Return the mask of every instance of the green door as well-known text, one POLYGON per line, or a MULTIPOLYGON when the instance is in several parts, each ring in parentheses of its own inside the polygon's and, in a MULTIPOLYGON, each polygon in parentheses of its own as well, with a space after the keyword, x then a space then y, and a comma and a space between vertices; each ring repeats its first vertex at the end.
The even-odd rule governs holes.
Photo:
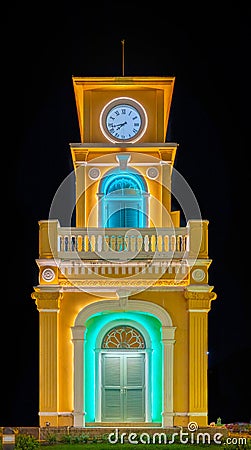
POLYGON ((140 353, 130 352, 123 354, 115 352, 102 354, 102 397, 101 401, 102 407, 102 421, 121 422, 145 421, 145 353, 140 353))

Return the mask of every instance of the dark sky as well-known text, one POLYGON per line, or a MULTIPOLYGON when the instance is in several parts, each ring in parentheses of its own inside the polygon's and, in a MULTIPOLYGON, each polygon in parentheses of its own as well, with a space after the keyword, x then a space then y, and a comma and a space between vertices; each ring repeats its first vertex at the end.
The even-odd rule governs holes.
POLYGON ((38 256, 38 221, 48 218, 50 204, 59 185, 72 170, 69 143, 80 141, 72 80, 72 76, 122 76, 121 51, 121 40, 125 38, 125 76, 176 76, 168 134, 168 140, 179 144, 175 166, 192 188, 201 209, 202 219, 209 219, 209 255, 212 260, 209 283, 218 295, 209 314, 209 421, 214 421, 220 416, 223 422, 242 421, 249 422, 251 418, 250 379, 249 362, 251 353, 249 268, 247 247, 250 235, 246 215, 249 188, 246 186, 248 145, 247 141, 248 119, 247 103, 250 92, 249 56, 250 52, 250 13, 239 1, 219 9, 209 1, 193 6, 190 2, 184 3, 168 1, 148 4, 144 2, 90 2, 93 7, 86 2, 12 2, 2 13, 2 90, 4 102, 3 194, 5 200, 2 238, 4 271, 1 315, 2 387, 3 396, 0 401, 0 426, 38 426, 38 312, 30 295, 38 281, 35 260, 38 256))

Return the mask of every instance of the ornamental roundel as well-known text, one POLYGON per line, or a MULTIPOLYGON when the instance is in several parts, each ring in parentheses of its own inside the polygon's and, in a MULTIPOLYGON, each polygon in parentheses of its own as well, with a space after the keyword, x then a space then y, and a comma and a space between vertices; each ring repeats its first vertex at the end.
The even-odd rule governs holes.
POLYGON ((194 271, 193 269, 192 275, 192 279, 193 277, 194 281, 199 282, 203 281, 206 275, 205 272, 201 269, 195 269, 194 271))
POLYGON ((100 169, 96 168, 91 168, 88 173, 88 174, 90 178, 90 179, 95 180, 97 180, 100 176, 101 174, 100 169))
POLYGON ((43 270, 42 275, 42 279, 47 282, 50 282, 54 280, 55 276, 55 274, 53 270, 49 268, 47 268, 43 270))
POLYGON ((146 348, 144 339, 142 335, 139 331, 132 327, 128 326, 122 326, 117 326, 113 328, 107 333, 103 339, 102 344, 102 348, 109 349, 142 349, 146 348))
POLYGON ((151 167, 147 169, 146 173, 148 178, 152 179, 156 179, 159 175, 159 173, 158 169, 154 167, 151 167))

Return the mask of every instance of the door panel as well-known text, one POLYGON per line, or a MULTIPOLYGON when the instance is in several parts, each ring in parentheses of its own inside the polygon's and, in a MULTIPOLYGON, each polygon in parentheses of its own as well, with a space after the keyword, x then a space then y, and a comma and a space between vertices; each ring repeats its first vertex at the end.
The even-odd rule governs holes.
POLYGON ((123 368, 121 359, 118 355, 108 354, 103 354, 102 357, 102 412, 103 420, 120 420, 121 416, 123 412, 123 399, 121 396, 121 371, 123 368))
POLYGON ((125 415, 128 421, 136 420, 137 421, 143 420, 144 415, 145 393, 144 385, 145 383, 145 354, 129 354, 126 358, 126 362, 124 370, 125 382, 126 390, 125 401, 125 415))
POLYGON ((142 389, 127 389, 126 393, 125 412, 126 420, 130 422, 133 421, 143 421, 144 419, 144 393, 142 389))
POLYGON ((103 393, 103 401, 102 399, 103 407, 103 420, 113 421, 117 420, 119 421, 123 412, 122 409, 122 400, 121 396, 120 389, 112 389, 106 388, 103 393))
POLYGON ((102 405, 102 421, 145 421, 145 354, 141 353, 116 354, 112 353, 102 354, 102 385, 101 389, 102 395, 101 401, 102 405))

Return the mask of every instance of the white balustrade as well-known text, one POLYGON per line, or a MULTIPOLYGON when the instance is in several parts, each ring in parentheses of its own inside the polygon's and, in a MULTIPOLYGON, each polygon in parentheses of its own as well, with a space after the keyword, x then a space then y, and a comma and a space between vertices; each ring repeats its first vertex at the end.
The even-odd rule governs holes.
POLYGON ((128 257, 133 258, 145 258, 150 257, 154 254, 161 257, 180 256, 188 251, 188 232, 187 228, 142 228, 138 229, 116 228, 68 228, 58 227, 58 256, 62 258, 71 258, 78 257, 82 259, 124 259, 128 257))

